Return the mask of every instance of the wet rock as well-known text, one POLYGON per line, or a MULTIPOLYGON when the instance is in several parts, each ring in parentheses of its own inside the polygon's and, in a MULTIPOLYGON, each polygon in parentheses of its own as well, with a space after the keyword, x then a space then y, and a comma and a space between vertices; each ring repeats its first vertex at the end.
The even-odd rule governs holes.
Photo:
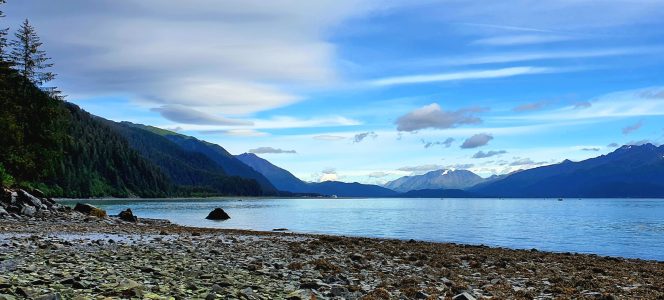
POLYGON ((52 294, 47 294, 36 297, 35 300, 61 300, 62 298, 62 296, 58 293, 50 293, 52 294))
POLYGON ((476 298, 468 293, 467 292, 463 292, 463 293, 457 295, 452 298, 454 300, 476 300, 476 298))
POLYGON ((18 200, 29 205, 33 206, 38 208, 42 206, 42 201, 40 200, 36 197, 30 194, 24 190, 20 189, 17 193, 18 197, 18 200))
POLYGON ((103 218, 107 216, 107 212, 103 210, 89 204, 77 203, 75 207, 74 206, 74 211, 76 211, 82 213, 86 215, 95 216, 101 218, 103 218))
POLYGON ((34 207, 29 205, 26 205, 22 207, 20 211, 20 214, 31 217, 35 215, 37 211, 38 210, 34 207))
POLYGON ((0 207, 0 217, 4 217, 9 216, 9 214, 1 205, 0 207))
POLYGON ((210 212, 206 219, 211 220, 225 220, 230 219, 230 217, 223 209, 219 208, 215 208, 212 212, 210 212))
POLYGON ((126 210, 119 213, 118 217, 122 220, 128 222, 137 222, 138 220, 139 219, 135 216, 130 208, 127 208, 126 210))

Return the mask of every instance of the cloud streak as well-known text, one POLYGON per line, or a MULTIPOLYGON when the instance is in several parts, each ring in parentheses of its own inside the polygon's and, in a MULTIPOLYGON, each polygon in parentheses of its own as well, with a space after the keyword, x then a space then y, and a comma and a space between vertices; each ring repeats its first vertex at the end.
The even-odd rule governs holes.
POLYGON ((627 126, 622 129, 622 133, 625 135, 631 134, 632 133, 640 129, 643 125, 643 121, 638 121, 638 122, 632 125, 627 126))
POLYGON ((249 150, 250 153, 259 154, 293 154, 298 153, 294 150, 283 150, 278 148, 268 147, 261 147, 249 150))
POLYGON ((371 86, 375 86, 380 87, 400 85, 451 81, 470 80, 498 78, 510 77, 522 75, 526 75, 552 73, 562 72, 565 70, 556 68, 544 67, 537 67, 526 66, 522 67, 512 67, 506 68, 456 72, 446 73, 428 74, 404 76, 390 77, 377 79, 367 82, 371 86))
POLYGON ((217 125, 236 126, 236 125, 251 126, 255 124, 250 121, 237 120, 215 116, 186 107, 174 105, 166 105, 158 108, 153 108, 152 111, 158 112, 163 117, 174 122, 185 124, 208 125, 217 125))
POLYGON ((492 151, 494 150, 486 152, 480 151, 474 154, 472 157, 473 158, 477 159, 486 158, 503 154, 507 153, 508 152, 504 150, 492 151))

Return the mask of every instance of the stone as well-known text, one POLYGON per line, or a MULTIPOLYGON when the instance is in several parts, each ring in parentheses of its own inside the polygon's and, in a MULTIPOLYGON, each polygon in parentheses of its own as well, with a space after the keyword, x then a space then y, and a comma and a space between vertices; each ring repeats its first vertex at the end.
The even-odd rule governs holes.
POLYGON ((119 213, 118 217, 122 220, 128 222, 137 222, 138 220, 139 219, 135 216, 134 215, 130 208, 127 208, 126 210, 119 213))
POLYGON ((61 300, 62 298, 62 296, 58 293, 50 293, 52 294, 47 294, 40 296, 36 297, 35 300, 61 300))
POLYGON ((18 200, 22 202, 30 205, 36 207, 40 207, 42 206, 42 202, 41 200, 25 191, 26 190, 19 189, 17 193, 18 196, 18 200))
POLYGON ((457 295, 452 298, 452 300, 476 300, 476 298, 468 293, 467 292, 463 292, 463 293, 457 295))
POLYGON ((212 212, 210 212, 206 219, 211 220, 225 220, 230 219, 230 217, 223 209, 219 208, 215 208, 212 212))
POLYGON ((82 213, 86 215, 95 216, 101 218, 103 218, 107 216, 107 212, 103 210, 89 204, 77 203, 74 209, 74 211, 76 211, 82 213))
POLYGON ((9 214, 1 205, 0 208, 0 217, 9 216, 9 214))
POLYGON ((20 211, 20 214, 31 217, 35 215, 37 210, 36 208, 30 205, 26 205, 22 207, 20 211))
POLYGON ((415 296, 416 299, 426 299, 430 296, 429 295, 421 291, 418 291, 415 296))

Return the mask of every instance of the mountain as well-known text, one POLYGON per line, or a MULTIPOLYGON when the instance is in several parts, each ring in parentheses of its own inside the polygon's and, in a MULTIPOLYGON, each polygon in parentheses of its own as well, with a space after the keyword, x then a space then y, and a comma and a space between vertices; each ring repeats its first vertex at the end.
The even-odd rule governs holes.
POLYGON ((116 132, 125 138, 131 147, 137 151, 143 157, 161 169, 173 183, 182 187, 187 194, 252 196, 271 195, 275 194, 274 188, 266 191, 262 189, 260 184, 255 180, 229 175, 220 164, 203 153, 195 151, 191 151, 168 138, 165 133, 171 132, 162 129, 128 122, 122 122, 118 123, 98 118, 116 132))
POLYGON ((464 170, 443 170, 445 169, 428 172, 422 175, 406 176, 399 178, 384 185, 385 187, 398 192, 407 192, 412 190, 435 189, 464 189, 475 185, 482 182, 484 179, 470 171, 464 170))
POLYGON ((282 191, 286 191, 298 193, 299 192, 304 193, 310 191, 310 185, 295 176, 286 170, 285 170, 274 165, 268 161, 252 153, 246 153, 235 156, 237 159, 254 170, 265 176, 276 188, 282 191))
POLYGON ((334 181, 328 181, 317 183, 310 183, 302 181, 287 171, 274 165, 268 161, 251 153, 245 153, 235 157, 262 174, 270 180, 270 182, 280 190, 296 193, 312 193, 324 195, 335 195, 341 197, 387 197, 396 196, 397 193, 389 189, 374 185, 355 183, 349 183, 334 181))
POLYGON ((126 140, 88 113, 73 105, 51 96, 14 71, 4 66, 0 66, 0 145, 0 183, 4 186, 16 185, 27 188, 38 188, 51 197, 92 197, 107 196, 126 197, 130 196, 159 197, 174 194, 174 186, 158 168, 143 158, 129 146, 126 140))
POLYGON ((474 194, 463 190, 455 189, 425 189, 421 190, 414 190, 403 193, 399 195, 399 197, 408 198, 467 198, 471 198, 478 197, 474 194))
POLYGON ((267 178, 235 157, 222 147, 218 145, 204 141, 199 140, 193 137, 180 134, 170 131, 150 126, 135 124, 127 122, 123 122, 124 124, 148 131, 164 137, 186 151, 202 154, 222 168, 225 174, 231 176, 237 176, 246 179, 252 179, 259 183, 263 191, 267 194, 274 194, 278 191, 270 182, 267 178))
POLYGON ((471 192, 492 197, 580 197, 595 198, 599 197, 616 198, 643 197, 664 197, 664 146, 655 146, 651 144, 645 144, 640 146, 630 145, 623 146, 608 154, 578 162, 566 160, 558 164, 521 171, 487 184, 482 184, 470 189, 471 192))

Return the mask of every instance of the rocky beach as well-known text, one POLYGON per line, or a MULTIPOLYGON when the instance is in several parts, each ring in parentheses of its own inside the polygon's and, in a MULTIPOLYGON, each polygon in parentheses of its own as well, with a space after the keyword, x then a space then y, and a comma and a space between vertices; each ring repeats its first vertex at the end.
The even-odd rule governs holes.
POLYGON ((664 299, 664 262, 567 253, 558 253, 415 241, 341 237, 280 232, 262 232, 185 227, 172 224, 165 220, 152 220, 130 215, 131 211, 123 212, 122 216, 108 216, 92 208, 79 207, 75 210, 26 192, 4 190, 0 213, 0 299, 109 299, 122 298, 145 299, 527 299, 664 299))

